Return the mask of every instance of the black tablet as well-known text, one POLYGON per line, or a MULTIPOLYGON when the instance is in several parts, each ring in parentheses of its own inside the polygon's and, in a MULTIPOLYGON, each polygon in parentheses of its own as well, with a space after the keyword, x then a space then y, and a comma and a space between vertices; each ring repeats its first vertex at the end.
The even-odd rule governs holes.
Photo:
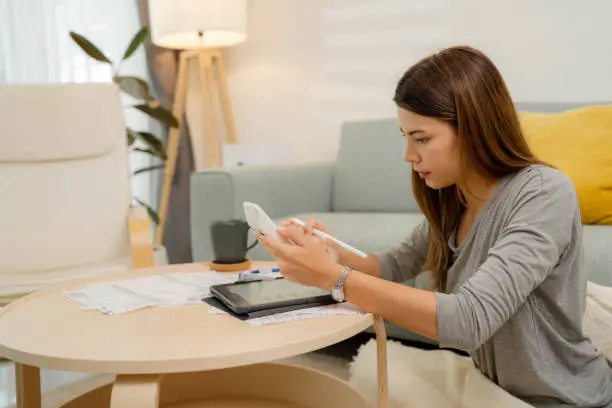
POLYGON ((281 310, 286 308, 297 309, 301 305, 309 307, 336 303, 329 292, 315 287, 307 286, 292 282, 283 278, 272 280, 248 281, 214 285, 210 286, 210 293, 234 312, 238 314, 244 314, 271 309, 281 310))

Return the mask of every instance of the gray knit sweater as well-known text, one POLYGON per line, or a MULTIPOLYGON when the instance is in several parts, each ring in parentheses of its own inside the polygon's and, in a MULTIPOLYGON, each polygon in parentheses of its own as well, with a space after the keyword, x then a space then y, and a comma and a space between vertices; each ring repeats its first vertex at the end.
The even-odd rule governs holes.
MULTIPOLYGON (((612 407, 612 363, 605 358, 582 333, 581 322, 585 306, 587 273, 583 261, 582 227, 579 207, 573 184, 562 172, 545 166, 531 166, 503 179, 498 185, 460 246, 455 245, 454 233, 448 241, 454 259, 448 271, 447 293, 436 293, 438 326, 441 347, 450 347, 467 351, 480 371, 494 382, 518 398, 538 407, 612 407)), ((419 274, 425 258, 427 243, 427 225, 424 221, 406 240, 387 252, 376 255, 380 262, 383 278, 399 282, 412 278, 419 274)))

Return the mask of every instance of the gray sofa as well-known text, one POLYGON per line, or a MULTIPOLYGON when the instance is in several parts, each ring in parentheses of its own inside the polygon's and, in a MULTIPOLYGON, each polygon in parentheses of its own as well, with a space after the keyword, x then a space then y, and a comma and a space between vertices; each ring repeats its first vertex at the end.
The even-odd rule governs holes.
MULTIPOLYGON (((242 202, 246 200, 258 203, 276 221, 295 216, 305 220, 312 216, 320 218, 338 238, 364 251, 371 252, 385 250, 401 241, 423 217, 412 195, 410 173, 410 166, 403 161, 404 140, 400 135, 397 119, 346 122, 342 127, 341 141, 337 160, 333 163, 275 166, 240 167, 232 169, 194 173, 191 179, 191 215, 192 252, 195 263, 211 260, 212 256, 209 227, 212 222, 220 219, 243 218, 242 202)), ((612 287, 612 226, 584 226, 584 237, 590 280, 612 287)), ((546 112, 558 111, 579 106, 578 104, 530 104, 517 104, 519 109, 546 112)), ((390 336, 414 340, 425 339, 390 324, 387 328, 390 336)), ((248 255, 255 260, 272 259, 262 246, 258 245, 248 255)), ((426 275, 404 284, 420 287, 428 287, 426 275)))

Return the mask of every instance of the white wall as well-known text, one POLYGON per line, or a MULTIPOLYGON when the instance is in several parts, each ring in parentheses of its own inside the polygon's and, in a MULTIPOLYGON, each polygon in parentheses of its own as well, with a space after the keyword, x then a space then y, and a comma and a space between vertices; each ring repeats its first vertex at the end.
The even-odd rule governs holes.
MULTIPOLYGON (((502 71, 515 100, 530 101, 577 101, 612 100, 612 55, 609 44, 612 33, 612 0, 515 0, 511 1, 459 0, 250 0, 249 5, 249 36, 247 42, 225 52, 230 88, 240 145, 225 147, 225 162, 229 167, 240 161, 249 164, 332 161, 337 151, 340 124, 344 120, 395 116, 395 108, 391 101, 396 81, 411 64, 441 47, 463 43, 479 48, 488 54, 502 71)), ((192 103, 191 118, 196 118, 197 111, 192 103)), ((197 122, 191 130, 199 132, 197 122)))

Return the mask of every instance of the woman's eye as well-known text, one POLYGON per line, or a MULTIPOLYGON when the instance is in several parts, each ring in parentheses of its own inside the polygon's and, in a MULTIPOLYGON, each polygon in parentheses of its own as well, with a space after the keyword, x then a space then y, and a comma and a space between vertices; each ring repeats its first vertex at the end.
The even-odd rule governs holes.
POLYGON ((426 138, 417 138, 414 140, 418 143, 425 143, 430 139, 426 138))

